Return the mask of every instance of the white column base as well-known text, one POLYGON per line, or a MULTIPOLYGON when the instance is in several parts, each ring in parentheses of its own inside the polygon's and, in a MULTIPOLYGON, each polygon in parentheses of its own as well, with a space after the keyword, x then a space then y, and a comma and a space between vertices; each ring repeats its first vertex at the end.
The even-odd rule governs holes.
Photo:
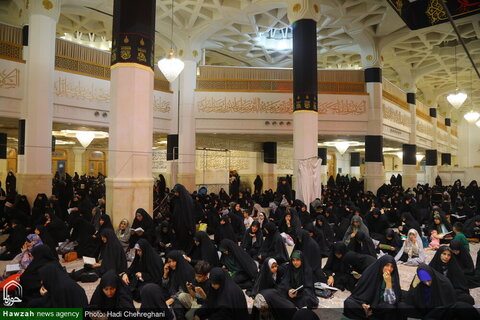
POLYGON ((404 188, 403 189, 416 187, 417 183, 416 165, 407 165, 403 164, 402 184, 404 188))
POLYGON ((378 188, 384 184, 385 180, 383 162, 365 162, 365 191, 370 191, 376 194, 378 188))
POLYGON ((359 177, 360 179, 360 167, 350 167, 350 176, 355 177, 358 179, 359 177))
POLYGON ((438 175, 438 168, 435 164, 435 166, 426 166, 426 174, 425 181, 431 186, 435 185, 435 180, 438 175))
POLYGON ((326 186, 328 181, 328 166, 326 165, 321 165, 321 181, 322 185, 326 186))
POLYGON ((135 216, 135 211, 139 208, 144 208, 151 216, 153 213, 153 186, 154 178, 138 179, 119 178, 117 179, 108 178, 105 180, 106 186, 106 213, 109 214, 112 219, 112 223, 116 229, 116 227, 122 219, 127 218, 131 225, 135 216))

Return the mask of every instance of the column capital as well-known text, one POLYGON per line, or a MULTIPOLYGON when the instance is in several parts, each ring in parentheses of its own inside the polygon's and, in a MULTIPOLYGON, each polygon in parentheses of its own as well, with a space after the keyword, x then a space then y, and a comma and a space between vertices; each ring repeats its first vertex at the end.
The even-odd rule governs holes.
POLYGON ((27 1, 25 5, 29 17, 32 15, 42 15, 47 16, 51 18, 56 21, 58 21, 60 15, 61 5, 62 0, 37 0, 35 1, 27 1))
POLYGON ((320 18, 320 0, 288 0, 288 18, 291 24, 299 20, 306 19, 310 19, 318 22, 320 18))

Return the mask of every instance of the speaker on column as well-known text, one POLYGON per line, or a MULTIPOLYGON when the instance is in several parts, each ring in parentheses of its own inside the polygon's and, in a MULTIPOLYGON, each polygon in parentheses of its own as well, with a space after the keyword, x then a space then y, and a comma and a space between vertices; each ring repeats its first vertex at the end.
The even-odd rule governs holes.
POLYGON ((56 137, 52 135, 52 152, 55 152, 56 142, 56 137))
POLYGON ((7 157, 7 134, 5 133, 0 133, 0 159, 6 159, 7 157))
POLYGON ((178 134, 174 134, 170 135, 167 135, 167 161, 175 160, 178 159, 178 134))
POLYGON ((28 41, 29 27, 28 25, 24 25, 22 28, 22 45, 24 46, 28 46, 28 41))
POLYGON ((437 150, 433 149, 434 150, 426 150, 426 166, 436 166, 438 162, 437 157, 437 150))
POLYGON ((26 120, 24 119, 20 119, 22 120, 19 120, 18 139, 18 154, 20 155, 24 155, 25 153, 25 132, 26 120))
POLYGON ((318 158, 321 158, 322 160, 321 165, 327 165, 327 148, 318 148, 318 158))
POLYGON ((378 136, 368 135, 370 136, 365 136, 365 162, 383 162, 383 138, 382 136, 378 136))
POLYGON ((403 162, 401 162, 405 165, 416 165, 416 145, 412 144, 403 144, 402 149, 403 147, 403 162))
POLYGON ((442 153, 441 155, 441 159, 442 165, 451 165, 451 154, 449 153, 442 153))
POLYGON ((264 158, 264 162, 267 163, 276 164, 277 162, 277 143, 275 142, 266 142, 264 143, 263 144, 264 158))
POLYGON ((351 158, 350 159, 350 163, 351 167, 359 167, 360 165, 360 152, 351 152, 350 154, 351 158))

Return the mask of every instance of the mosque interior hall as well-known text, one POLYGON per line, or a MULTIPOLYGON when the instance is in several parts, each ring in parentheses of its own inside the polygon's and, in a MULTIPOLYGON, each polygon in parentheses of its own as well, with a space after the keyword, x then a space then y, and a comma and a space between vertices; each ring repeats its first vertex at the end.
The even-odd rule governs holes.
MULTIPOLYGON (((31 205, 44 196, 59 200, 60 187, 80 178, 97 183, 98 194, 79 182, 80 202, 86 196, 101 195, 93 201, 115 231, 120 224, 164 214, 176 229, 186 228, 194 219, 171 217, 180 204, 191 211, 197 195, 224 195, 231 201, 257 193, 273 196, 264 206, 265 237, 268 233, 266 212, 301 201, 309 211, 315 201, 333 212, 351 195, 353 201, 372 201, 368 214, 380 205, 382 192, 390 193, 388 211, 395 209, 394 198, 405 195, 402 208, 431 195, 435 186, 444 188, 435 195, 455 206, 458 182, 473 189, 472 180, 480 181, 480 1, 470 0, 64 0, 0 0, 0 219, 3 225, 3 206, 11 208, 9 194, 25 196, 31 205), (295 198, 276 198, 287 184, 295 198), (339 183, 344 175, 351 184, 342 191, 339 183), (15 187, 11 187, 12 175, 16 178, 15 187)), ((413 245, 405 261, 381 253, 374 264, 389 278, 381 281, 382 299, 396 289, 409 290, 413 276, 425 283, 438 280, 424 269, 417 275, 409 264, 412 254, 423 254, 422 241, 426 241, 424 261, 437 259, 443 249, 453 256, 455 250, 428 247, 431 239, 425 229, 441 217, 428 202, 428 212, 416 227, 402 211, 390 227, 409 226, 402 234, 405 245, 413 245), (397 280, 388 277, 396 272, 397 280)), ((330 300, 320 299, 319 306, 330 307, 335 313, 322 319, 335 319, 351 293, 341 290, 330 300)), ((131 243, 122 259, 126 267, 129 249, 134 254, 149 252, 140 241, 131 243)), ((285 268, 305 258, 290 245, 285 268)), ((95 231, 98 253, 114 241, 100 233, 95 231)), ((83 266, 83 259, 64 264, 73 279, 83 266)), ((477 241, 470 243, 473 260, 480 245, 480 218, 475 223, 477 241)), ((354 205, 345 228, 354 228, 352 239, 363 224, 355 223, 354 205)), ((198 246, 195 232, 178 233, 178 239, 198 246)), ((209 233, 215 254, 225 252, 213 232, 209 233)), ((480 288, 475 286, 467 298, 480 305, 480 288)), ((93 283, 82 284, 89 300, 95 290, 93 283)), ((333 243, 319 267, 320 271, 334 251, 333 243)), ((158 265, 171 263, 165 250, 163 260, 155 256, 158 265)), ((367 303, 361 310, 368 317, 374 312, 367 303)), ((480 257, 477 261, 476 279, 480 285, 480 257)), ((255 295, 246 297, 249 309, 254 305, 255 295)), ((255 267, 261 268, 265 258, 258 255, 255 267)), ((472 195, 480 209, 480 190, 472 195)), ((250 204, 251 215, 264 212, 250 204)), ((284 232, 283 239, 302 243, 284 232)), ((455 230, 438 229, 444 237, 455 230)), ((0 225, 0 240, 5 241, 6 234, 0 225)), ((199 219, 192 228, 206 227, 199 219)), ((0 244, 0 259, 5 252, 0 244)))

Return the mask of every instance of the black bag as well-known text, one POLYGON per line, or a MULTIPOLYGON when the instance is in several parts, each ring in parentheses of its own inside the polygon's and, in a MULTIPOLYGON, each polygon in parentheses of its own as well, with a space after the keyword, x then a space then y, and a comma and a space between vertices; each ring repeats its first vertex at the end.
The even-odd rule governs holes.
POLYGON ((80 277, 80 281, 83 283, 88 283, 97 281, 99 277, 96 272, 84 272, 80 277))

